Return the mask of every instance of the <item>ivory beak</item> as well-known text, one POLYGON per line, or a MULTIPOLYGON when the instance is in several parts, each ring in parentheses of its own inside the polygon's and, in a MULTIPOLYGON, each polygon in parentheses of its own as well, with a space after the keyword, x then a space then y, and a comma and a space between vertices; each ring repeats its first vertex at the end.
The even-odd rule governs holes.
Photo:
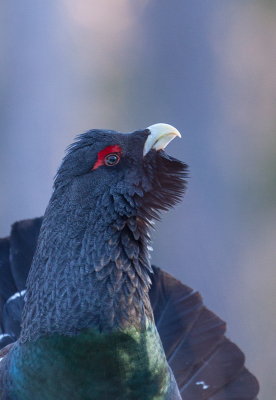
POLYGON ((169 143, 172 140, 177 136, 181 138, 181 134, 180 133, 177 129, 170 125, 162 123, 158 123, 147 128, 151 132, 146 141, 144 146, 143 155, 144 157, 151 149, 155 149, 157 151, 165 148, 169 143))

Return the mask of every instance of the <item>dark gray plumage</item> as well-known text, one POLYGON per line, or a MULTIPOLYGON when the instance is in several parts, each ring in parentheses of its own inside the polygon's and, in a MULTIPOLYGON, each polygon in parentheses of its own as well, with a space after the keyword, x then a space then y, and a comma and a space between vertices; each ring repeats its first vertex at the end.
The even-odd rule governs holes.
POLYGON ((200 295, 157 268, 151 269, 147 247, 149 243, 149 229, 152 219, 158 218, 159 212, 177 204, 185 189, 186 165, 168 156, 158 146, 163 136, 156 137, 149 143, 157 126, 127 135, 112 131, 90 131, 79 137, 77 142, 71 146, 57 174, 54 191, 44 217, 32 266, 28 279, 21 333, 19 326, 24 296, 13 296, 15 288, 23 289, 33 255, 41 219, 19 223, 14 227, 11 239, 3 239, 0 244, 1 268, 8 284, 0 286, 0 295, 4 305, 2 322, 3 340, 18 340, 0 363, 3 398, 31 398, 52 399, 74 398, 79 399, 109 398, 116 399, 180 399, 171 368, 183 399, 254 399, 258 391, 257 381, 244 367, 244 356, 236 346, 224 337, 225 325, 220 319, 204 307, 200 295), (15 239, 19 252, 9 245, 15 239), (32 245, 27 249, 28 238, 32 245), (15 257, 19 253, 23 258, 15 257))

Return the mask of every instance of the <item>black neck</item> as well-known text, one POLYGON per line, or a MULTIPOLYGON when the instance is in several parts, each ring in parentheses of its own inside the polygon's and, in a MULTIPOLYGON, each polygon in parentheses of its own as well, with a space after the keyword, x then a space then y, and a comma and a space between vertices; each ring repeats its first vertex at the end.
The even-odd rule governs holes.
POLYGON ((26 302, 23 314, 21 341, 34 340, 44 334, 58 333, 73 336, 86 328, 96 327, 100 330, 124 329, 132 325, 143 328, 147 319, 153 319, 148 293, 150 282, 149 274, 150 266, 147 246, 149 239, 147 226, 139 217, 137 211, 126 197, 122 196, 114 202, 109 194, 100 195, 93 204, 84 204, 80 207, 73 207, 65 196, 58 196, 54 193, 46 211, 38 242, 38 245, 27 283, 26 302))

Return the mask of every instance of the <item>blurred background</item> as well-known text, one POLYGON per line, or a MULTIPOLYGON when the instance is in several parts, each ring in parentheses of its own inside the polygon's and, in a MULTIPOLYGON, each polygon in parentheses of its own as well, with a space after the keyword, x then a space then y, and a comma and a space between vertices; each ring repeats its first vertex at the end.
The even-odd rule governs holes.
POLYGON ((0 236, 8 236, 11 223, 17 220, 39 216, 43 214, 51 194, 53 178, 63 156, 65 147, 72 142, 74 136, 91 128, 107 128, 127 132, 161 122, 174 125, 182 134, 182 140, 175 139, 168 148, 168 153, 190 164, 190 173, 188 192, 183 202, 164 217, 153 236, 153 262, 202 293, 207 306, 228 322, 228 337, 239 345, 246 354, 248 368, 259 378, 261 385, 261 399, 276 399, 276 336, 276 154, 276 2, 272 0, 248 0, 227 2, 222 0, 190 0, 175 2, 160 0, 53 0, 31 2, 27 0, 3 0, 0 4, 0 39, 1 49, 0 84, 1 88, 0 153, 0 236))

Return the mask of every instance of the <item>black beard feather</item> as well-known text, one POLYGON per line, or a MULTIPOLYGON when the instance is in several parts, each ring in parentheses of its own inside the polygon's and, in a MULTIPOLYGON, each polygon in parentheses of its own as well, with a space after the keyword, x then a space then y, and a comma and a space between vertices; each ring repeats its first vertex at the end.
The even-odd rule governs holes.
POLYGON ((167 211, 172 208, 181 201, 185 193, 187 186, 186 178, 188 177, 188 166, 181 161, 170 156, 162 150, 157 151, 151 150, 145 158, 144 161, 146 170, 152 185, 151 190, 144 192, 143 198, 139 198, 136 194, 135 199, 137 205, 139 217, 144 220, 152 226, 151 220, 161 220, 161 211, 167 211))

